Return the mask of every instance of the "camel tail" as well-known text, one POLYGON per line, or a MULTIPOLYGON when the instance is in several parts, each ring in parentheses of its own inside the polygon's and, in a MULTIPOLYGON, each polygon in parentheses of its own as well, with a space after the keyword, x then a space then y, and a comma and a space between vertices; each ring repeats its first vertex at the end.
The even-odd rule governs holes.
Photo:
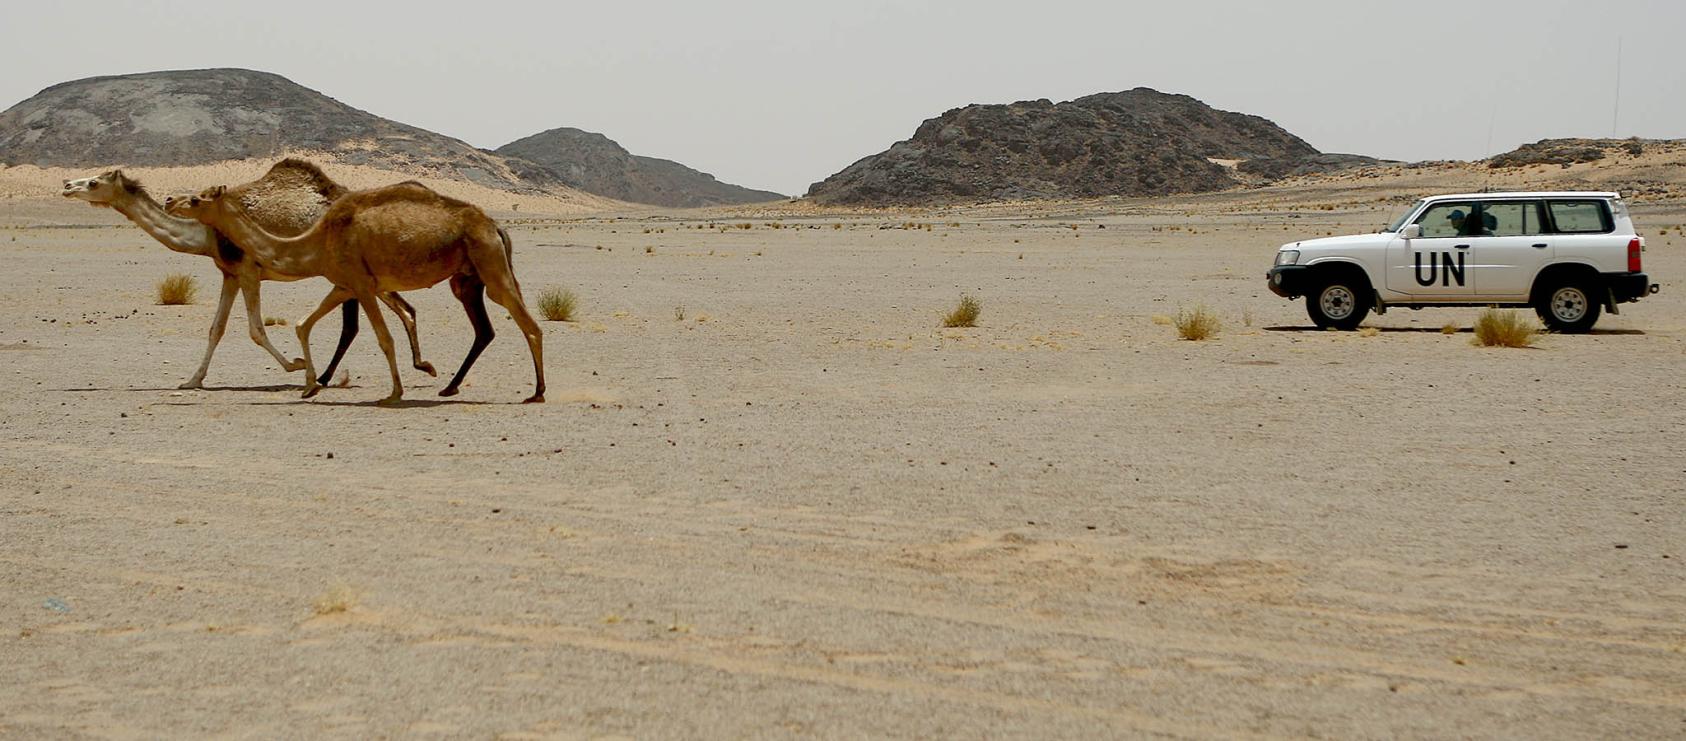
POLYGON ((508 233, 501 226, 496 229, 503 243, 506 253, 506 259, 511 266, 513 266, 513 249, 512 240, 508 233))

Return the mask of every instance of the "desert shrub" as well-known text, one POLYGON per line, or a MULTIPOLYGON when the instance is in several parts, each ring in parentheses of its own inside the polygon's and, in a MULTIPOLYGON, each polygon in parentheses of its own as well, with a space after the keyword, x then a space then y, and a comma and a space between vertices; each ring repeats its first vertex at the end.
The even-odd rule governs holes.
POLYGON ((1443 335, 1453 335, 1457 333, 1460 328, 1458 324, 1454 322, 1448 322, 1442 326, 1440 330, 1443 335))
POLYGON ((538 303, 541 314, 549 321, 573 321, 577 305, 577 298, 572 291, 552 287, 541 293, 538 303))
POLYGON ((347 585, 341 584, 332 587, 312 602, 312 608, 316 615, 328 615, 348 612, 358 604, 359 598, 356 592, 347 585))
POLYGON ((1378 336, 1380 332, 1379 328, 1373 327, 1363 327, 1358 330, 1358 336, 1365 338, 1370 338, 1378 336))
POLYGON ((942 326, 947 328, 970 327, 975 327, 977 318, 981 312, 981 305, 975 298, 969 295, 963 295, 956 307, 943 317, 942 326))
POLYGON ((1195 341, 1201 341, 1215 337, 1221 328, 1221 323, 1217 315, 1203 306, 1198 306, 1191 310, 1180 310, 1174 321, 1179 336, 1184 339, 1195 341))
POLYGON ((157 303, 161 305, 183 305, 193 303, 197 295, 197 283, 195 278, 190 275, 182 274, 171 274, 160 281, 156 287, 157 303))
POLYGON ((1539 333, 1539 327, 1531 317, 1517 311, 1489 308, 1482 311, 1474 325, 1474 344, 1485 347, 1511 347, 1518 348, 1532 346, 1539 333))

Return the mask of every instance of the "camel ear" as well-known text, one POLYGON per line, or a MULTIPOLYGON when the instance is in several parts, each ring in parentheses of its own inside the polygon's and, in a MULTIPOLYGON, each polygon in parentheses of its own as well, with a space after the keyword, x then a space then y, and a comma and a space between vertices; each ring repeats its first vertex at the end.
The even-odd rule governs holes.
POLYGON ((205 192, 204 197, 208 199, 214 199, 221 198, 226 192, 226 186, 219 185, 210 188, 205 192))

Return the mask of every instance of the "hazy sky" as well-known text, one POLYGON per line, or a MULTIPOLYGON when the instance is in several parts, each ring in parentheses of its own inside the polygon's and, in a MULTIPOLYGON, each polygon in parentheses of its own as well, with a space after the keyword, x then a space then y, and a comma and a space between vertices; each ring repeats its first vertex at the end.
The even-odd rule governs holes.
POLYGON ((1215 107, 1265 116, 1323 150, 1411 160, 1480 157, 1492 152, 1544 137, 1611 135, 1618 42, 1623 50, 1619 136, 1686 137, 1686 3, 1670 0, 1480 2, 1279 0, 1275 2, 921 2, 916 0, 651 2, 267 2, 148 2, 8 3, 0 39, 0 110, 52 84, 83 77, 169 69, 241 67, 272 71, 366 111, 492 148, 544 129, 567 125, 604 133, 635 153, 674 159, 727 181, 795 194, 854 161, 909 136, 921 121, 966 103, 1073 97, 1140 86, 1192 95, 1215 107))

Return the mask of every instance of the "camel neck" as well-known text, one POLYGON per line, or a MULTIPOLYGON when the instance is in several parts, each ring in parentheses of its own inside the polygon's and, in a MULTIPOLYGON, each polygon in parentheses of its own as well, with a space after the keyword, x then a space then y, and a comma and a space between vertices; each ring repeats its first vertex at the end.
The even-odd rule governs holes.
POLYGON ((314 276, 323 274, 319 268, 320 253, 308 239, 317 233, 315 229, 293 238, 278 237, 259 226, 241 210, 225 203, 221 205, 216 227, 257 258, 265 268, 283 274, 295 276, 314 276))
POLYGON ((195 220, 180 218, 170 215, 146 193, 142 192, 128 194, 109 205, 166 247, 174 251, 190 254, 209 256, 215 254, 217 241, 213 229, 195 220))

